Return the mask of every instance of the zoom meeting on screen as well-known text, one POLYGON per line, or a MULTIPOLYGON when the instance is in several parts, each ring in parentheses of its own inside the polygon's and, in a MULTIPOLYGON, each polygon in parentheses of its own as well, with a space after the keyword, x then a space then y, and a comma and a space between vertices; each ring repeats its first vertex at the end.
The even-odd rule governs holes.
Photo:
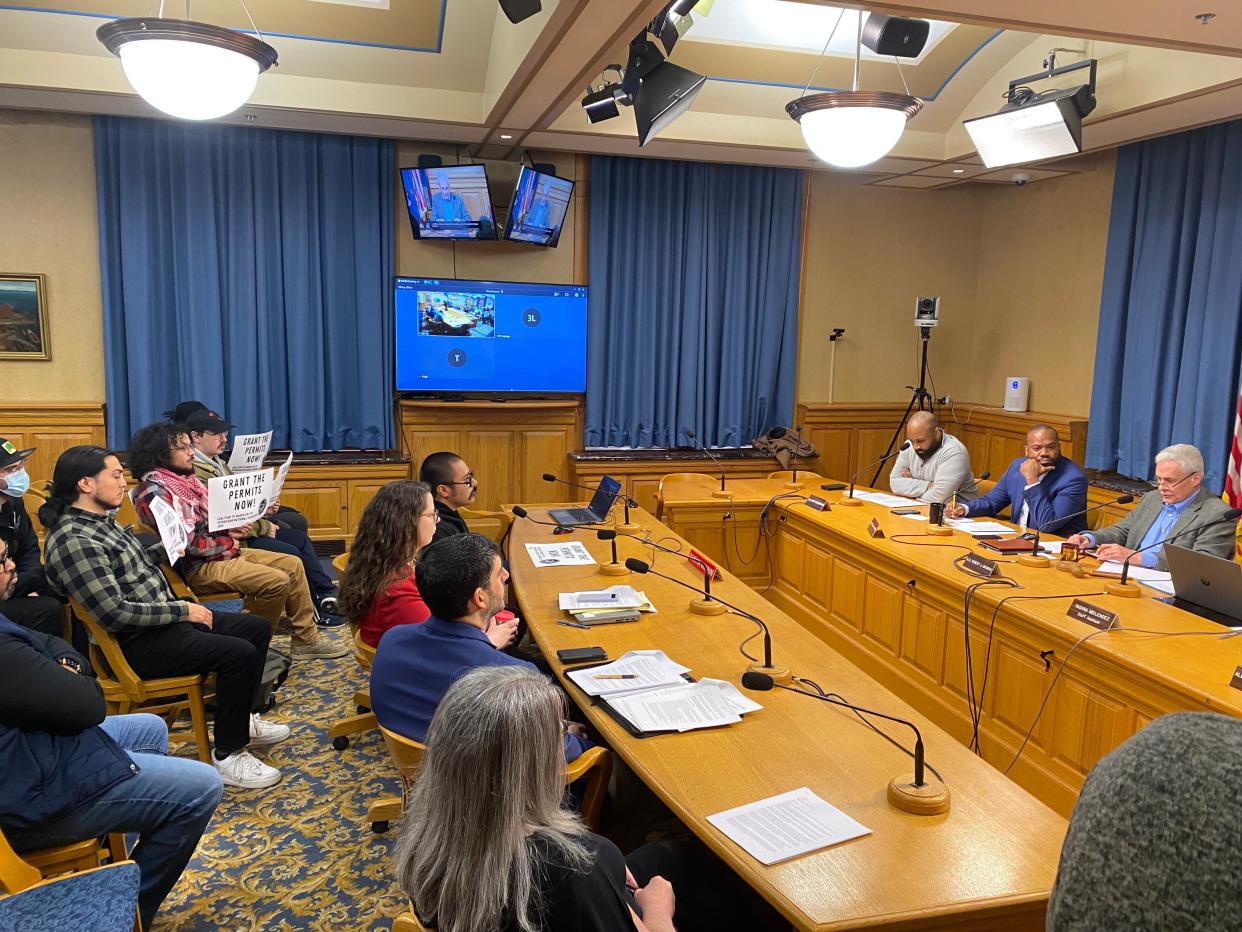
POLYGON ((398 390, 442 392, 581 392, 585 390, 587 289, 583 286, 398 278, 395 285, 396 386, 398 390))

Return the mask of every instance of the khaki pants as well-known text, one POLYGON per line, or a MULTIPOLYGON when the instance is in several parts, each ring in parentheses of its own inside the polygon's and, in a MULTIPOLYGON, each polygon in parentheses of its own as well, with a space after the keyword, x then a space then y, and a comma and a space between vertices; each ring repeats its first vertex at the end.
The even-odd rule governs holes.
POLYGON ((237 558, 202 563, 187 579, 196 595, 203 596, 235 590, 243 595, 247 612, 264 617, 275 628, 283 613, 290 619, 294 643, 313 644, 319 639, 309 587, 304 568, 299 558, 284 554, 247 548, 242 550, 237 558))

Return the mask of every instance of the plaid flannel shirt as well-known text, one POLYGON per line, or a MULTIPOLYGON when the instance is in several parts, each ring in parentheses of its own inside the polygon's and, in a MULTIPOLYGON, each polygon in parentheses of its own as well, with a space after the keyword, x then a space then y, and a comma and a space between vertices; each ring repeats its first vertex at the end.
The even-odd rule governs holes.
MULTIPOLYGON (((138 633, 135 629, 154 628, 190 620, 188 603, 177 600, 159 569, 159 559, 145 549, 129 528, 118 525, 112 515, 98 515, 70 507, 47 537, 45 548, 45 568, 50 585, 60 596, 76 598, 108 631, 138 633)), ((153 546, 162 555, 162 544, 153 546)))
MULTIPOLYGON (((207 529, 206 517, 202 517, 188 532, 186 552, 180 563, 183 570, 189 573, 203 563, 236 558, 240 553, 240 547, 237 541, 226 532, 211 533, 207 529)), ((134 495, 135 507, 143 523, 152 528, 157 527, 150 505, 153 498, 158 497, 163 500, 179 514, 185 510, 171 491, 155 480, 143 480, 134 495)))

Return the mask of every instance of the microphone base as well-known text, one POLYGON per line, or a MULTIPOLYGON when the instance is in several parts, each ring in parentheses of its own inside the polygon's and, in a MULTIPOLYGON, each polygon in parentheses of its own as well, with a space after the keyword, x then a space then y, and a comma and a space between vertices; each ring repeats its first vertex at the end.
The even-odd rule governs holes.
POLYGON ((599 574, 612 577, 620 577, 629 576, 631 572, 624 564, 618 563, 606 563, 600 565, 598 570, 599 574))
POLYGON ((804 483, 795 481, 791 479, 783 483, 784 488, 792 490, 800 490, 804 483))
POLYGON ((731 499, 734 494, 726 489, 716 489, 711 492, 712 497, 725 499, 726 498, 731 499))
POLYGON ((615 524, 614 529, 619 532, 630 533, 636 533, 642 530, 641 526, 632 522, 625 523, 615 524))
POLYGON ((694 614, 710 616, 713 615, 720 615, 726 613, 727 607, 722 603, 716 600, 694 599, 689 602, 689 610, 694 614))
POLYGON ((1141 588, 1136 584, 1128 581, 1124 583, 1119 583, 1109 584, 1105 586, 1105 590, 1108 595, 1125 598, 1137 598, 1141 596, 1141 588))
POLYGON ((942 525, 929 524, 925 532, 931 536, 945 537, 952 536, 954 532, 953 528, 942 525))
POLYGON ((841 498, 836 504, 849 507, 860 506, 864 504, 863 500, 856 498, 847 496, 841 498))
POLYGON ((775 684, 787 684, 792 682, 792 674, 789 668, 781 667, 766 667, 759 663, 753 663, 748 666, 748 671, 763 674, 771 677, 775 684))
POLYGON ((1017 562, 1021 565, 1033 568, 1049 568, 1053 562, 1049 557, 1042 555, 1029 554, 1019 556, 1017 562))
POLYGON ((893 778, 887 789, 887 797, 890 804, 895 808, 914 815, 936 815, 947 811, 950 807, 950 795, 947 787, 932 775, 927 773, 925 786, 917 787, 911 781, 911 774, 903 773, 893 778))

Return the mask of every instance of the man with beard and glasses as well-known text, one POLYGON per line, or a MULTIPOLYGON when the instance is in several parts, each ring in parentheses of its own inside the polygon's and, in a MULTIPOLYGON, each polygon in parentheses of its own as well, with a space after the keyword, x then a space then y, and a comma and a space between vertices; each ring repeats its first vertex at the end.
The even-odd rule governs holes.
POLYGON ((950 517, 994 516, 1009 506, 1011 520, 1023 529, 1032 528, 1067 536, 1082 533, 1086 528, 1086 517, 1081 513, 1087 506, 1087 480, 1080 466, 1061 456, 1059 436, 1054 428, 1040 424, 1026 434, 1025 455, 1014 460, 991 492, 969 503, 960 503, 945 510, 950 517))
POLYGON ((897 455, 889 479, 890 487, 895 494, 930 503, 946 503, 953 499, 969 503, 979 497, 967 449, 959 440, 943 430, 937 417, 931 412, 917 411, 907 420, 906 433, 910 445, 897 455))

